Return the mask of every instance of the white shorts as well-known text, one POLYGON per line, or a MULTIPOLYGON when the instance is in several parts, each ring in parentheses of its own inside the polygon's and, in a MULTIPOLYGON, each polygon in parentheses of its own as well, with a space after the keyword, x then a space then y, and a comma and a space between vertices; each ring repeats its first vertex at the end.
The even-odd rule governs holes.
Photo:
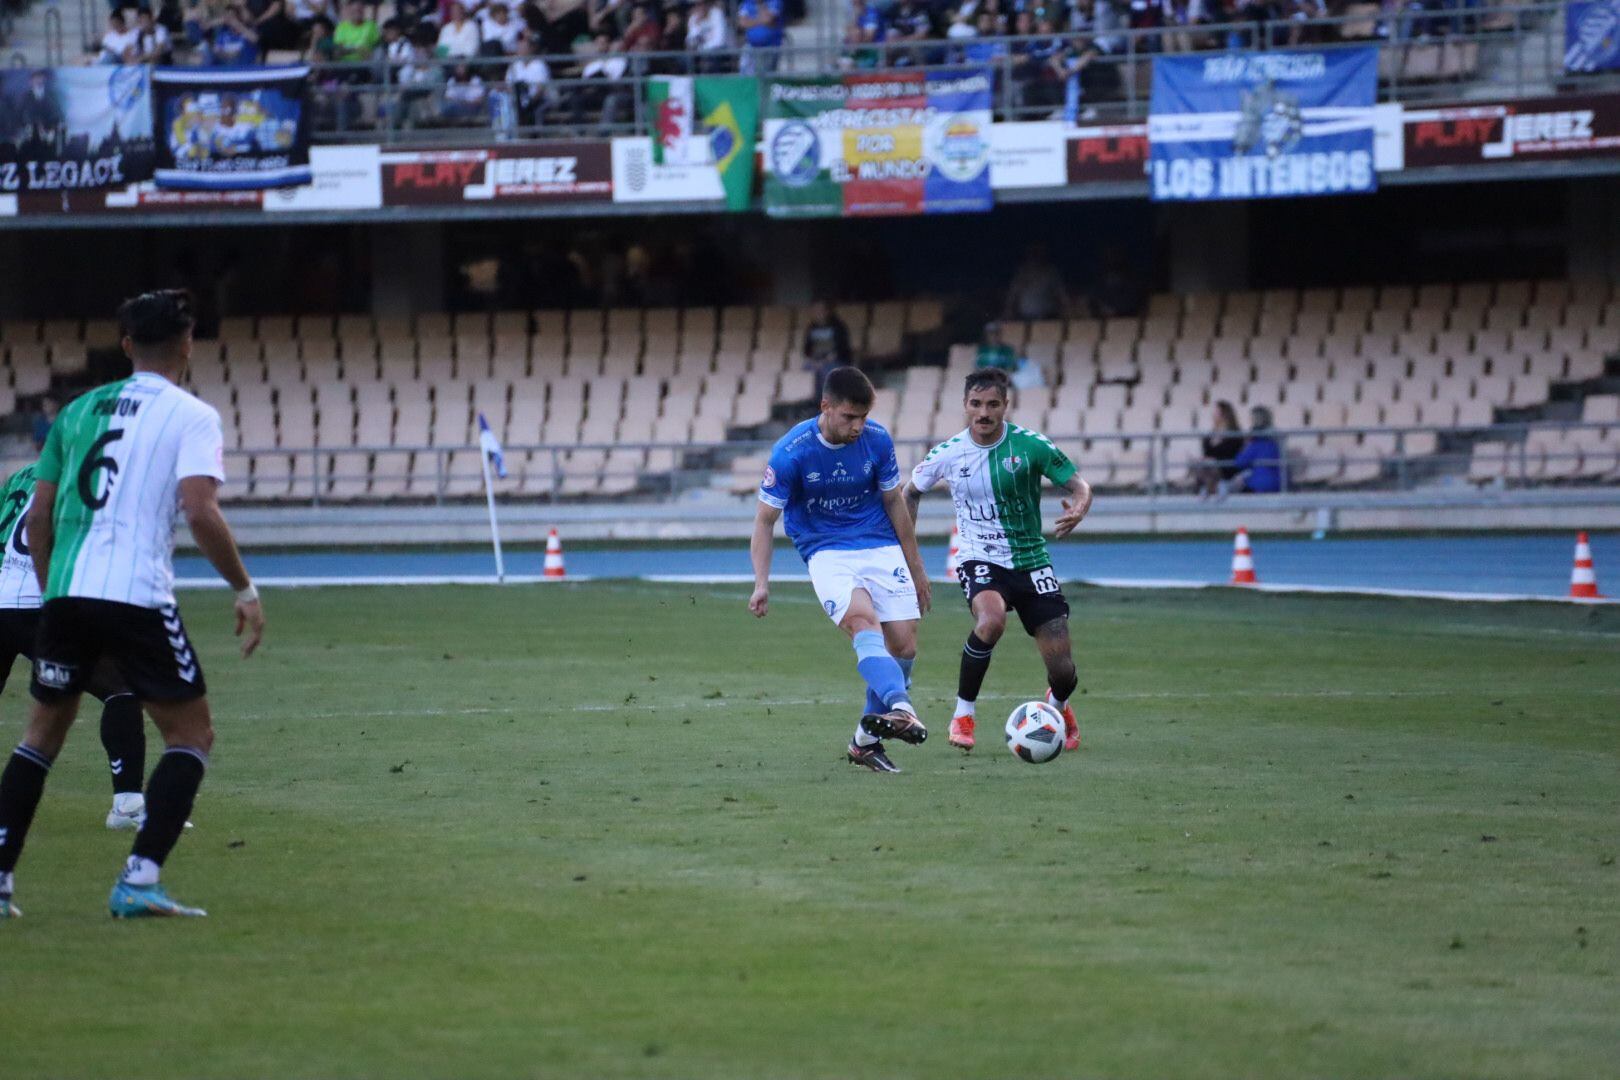
POLYGON ((879 622, 917 620, 921 616, 913 581, 899 544, 867 549, 851 550, 824 549, 813 554, 807 562, 812 583, 824 610, 835 624, 840 623, 848 612, 854 589, 865 589, 871 596, 879 622))

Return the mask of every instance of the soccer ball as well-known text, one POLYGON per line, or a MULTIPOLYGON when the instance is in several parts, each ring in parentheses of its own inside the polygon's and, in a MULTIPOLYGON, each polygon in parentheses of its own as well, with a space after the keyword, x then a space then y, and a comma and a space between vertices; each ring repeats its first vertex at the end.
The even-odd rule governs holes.
POLYGON ((1062 750, 1065 735, 1063 715, 1044 701, 1030 701, 1019 706, 1010 714, 1005 727, 1006 742, 1013 754, 1023 761, 1035 764, 1044 763, 1056 758, 1062 750))

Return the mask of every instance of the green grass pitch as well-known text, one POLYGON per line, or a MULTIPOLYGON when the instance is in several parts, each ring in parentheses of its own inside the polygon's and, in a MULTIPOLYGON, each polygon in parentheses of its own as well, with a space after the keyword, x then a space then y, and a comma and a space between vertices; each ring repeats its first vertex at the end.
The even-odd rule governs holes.
MULTIPOLYGON (((1019 763, 999 744, 999 718, 1044 687, 1032 645, 1010 628, 986 683, 980 750, 966 757, 944 743, 967 612, 947 588, 923 628, 917 699, 936 736, 926 746, 893 748, 903 776, 874 776, 841 760, 859 703, 852 653, 803 586, 780 586, 764 623, 748 617, 740 587, 598 583, 539 587, 272 591, 265 651, 246 664, 235 659, 223 593, 188 593, 181 600, 207 665, 219 730, 212 771, 166 879, 177 898, 211 909, 207 921, 113 923, 104 900, 129 838, 101 827, 110 796, 93 722, 82 719, 53 775, 17 879, 24 919, 0 926, 0 1076, 31 1077, 693 1077, 1597 1077, 1620 1069, 1620 616, 1611 610, 1217 593, 1072 592, 1084 748, 1041 767, 1019 763)), ((0 714, 12 740, 25 708, 19 668, 0 714)))

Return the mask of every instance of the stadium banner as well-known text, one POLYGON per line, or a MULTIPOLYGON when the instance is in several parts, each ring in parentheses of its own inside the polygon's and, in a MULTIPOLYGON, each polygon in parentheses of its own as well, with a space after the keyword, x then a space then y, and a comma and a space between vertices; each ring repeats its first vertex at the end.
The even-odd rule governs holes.
POLYGON ((1089 127, 1074 127, 1067 130, 1065 153, 1067 183, 1076 184, 1104 181, 1138 181, 1146 179, 1149 154, 1148 129, 1144 123, 1111 126, 1089 127))
POLYGON ((1377 189, 1374 153, 1374 112, 1378 67, 1376 47, 1159 57, 1154 60, 1149 122, 1150 194, 1154 200, 1191 201, 1369 193, 1377 189))
POLYGON ((765 164, 764 207, 772 216, 860 216, 987 211, 993 204, 990 170, 991 75, 980 69, 771 79, 767 83, 763 139, 765 164))
POLYGON ((989 126, 991 187, 996 190, 1030 188, 1061 187, 1067 182, 1064 161, 1065 142, 1063 125, 1058 122, 995 123, 989 126))
POLYGON ((150 68, 109 65, 50 69, 11 68, 0 71, 0 193, 63 192, 115 187, 152 177, 154 163, 150 68))
POLYGON ((620 137, 612 139, 612 198, 614 202, 717 202, 728 199, 728 192, 722 185, 721 174, 712 163, 693 165, 655 162, 655 141, 646 137, 620 137))
POLYGON ((1612 157, 1620 153, 1620 94, 1574 95, 1505 102, 1462 105, 1429 109, 1408 109, 1404 115, 1405 167, 1476 166, 1516 162, 1612 157))
POLYGON ((1564 70, 1569 73, 1585 73, 1620 70, 1620 0, 1570 0, 1565 6, 1565 35, 1564 70))
POLYGON ((752 198, 759 113, 759 79, 749 76, 652 77, 646 84, 647 103, 653 116, 652 165, 715 170, 722 184, 728 208, 735 211, 748 209, 752 198))
POLYGON ((473 148, 415 147, 385 147, 380 154, 383 205, 390 207, 437 206, 470 203, 583 203, 611 201, 613 193, 611 150, 608 141, 544 141, 473 148))
POLYGON ((304 95, 308 66, 251 68, 155 68, 152 75, 153 116, 156 129, 164 136, 158 140, 156 180, 161 187, 192 190, 248 190, 309 184, 311 177, 309 158, 310 134, 304 95))
POLYGON ((49 193, 25 193, 15 199, 17 213, 26 216, 60 214, 111 213, 121 215, 206 211, 260 211, 269 213, 326 210, 367 210, 381 208, 380 171, 377 146, 315 146, 310 150, 311 184, 297 187, 250 190, 193 190, 160 188, 150 180, 114 189, 49 193))

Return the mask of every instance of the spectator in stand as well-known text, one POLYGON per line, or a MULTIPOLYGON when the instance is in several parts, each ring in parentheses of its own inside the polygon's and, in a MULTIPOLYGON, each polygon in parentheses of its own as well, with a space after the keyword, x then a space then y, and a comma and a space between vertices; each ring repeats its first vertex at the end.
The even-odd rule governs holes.
POLYGON ((963 4, 952 13, 950 25, 946 32, 947 39, 955 41, 976 37, 978 32, 973 19, 974 10, 971 4, 963 4))
MULTIPOLYGON (((227 5, 226 0, 184 0, 182 28, 185 38, 192 47, 206 51, 206 45, 216 27, 222 24, 227 5)), ((208 62, 205 54, 203 62, 208 62)))
POLYGON ((397 18, 391 18, 384 22, 381 29, 382 38, 379 47, 379 58, 386 63, 395 66, 408 62, 412 53, 412 44, 405 34, 402 22, 397 18))
POLYGON ((925 50, 921 47, 902 49, 893 48, 894 44, 923 42, 933 37, 933 26, 928 12, 915 0, 902 0, 890 15, 888 41, 891 47, 884 51, 890 65, 907 66, 927 63, 928 57, 925 50))
POLYGON ((534 40, 526 34, 519 39, 517 56, 508 68, 506 79, 514 95, 519 124, 525 128, 544 124, 544 111, 549 103, 551 74, 548 64, 536 54, 534 40))
POLYGON ((42 451, 46 439, 59 411, 60 404, 54 395, 48 393, 41 398, 39 413, 35 416, 32 426, 32 439, 36 452, 42 451))
POLYGON ((870 0, 855 0, 855 9, 846 34, 846 44, 855 47, 852 58, 854 65, 861 68, 879 67, 881 47, 888 35, 888 25, 883 13, 870 0))
POLYGON ((447 121, 458 122, 481 119, 487 114, 485 109, 487 90, 482 80, 468 64, 462 63, 455 66, 444 86, 441 107, 441 117, 447 121))
POLYGON ((1008 54, 1007 46, 999 40, 985 40, 998 37, 1000 33, 995 15, 987 10, 979 10, 976 19, 976 37, 967 39, 962 51, 962 58, 966 63, 989 65, 994 64, 1008 54))
POLYGON ((1238 490, 1260 493, 1276 493, 1282 490, 1285 464, 1280 443, 1272 431, 1272 416, 1268 409, 1258 406, 1251 411, 1251 428, 1247 441, 1232 463, 1235 470, 1234 487, 1238 490))
POLYGON ((727 48, 729 37, 724 11, 715 0, 696 0, 689 13, 686 37, 686 50, 698 54, 694 63, 698 72, 715 72, 723 70, 725 66, 724 60, 714 54, 727 48))
POLYGON ((461 59, 469 59, 479 55, 482 43, 482 35, 477 23, 468 16, 465 6, 457 1, 449 5, 447 19, 439 32, 437 40, 437 52, 439 56, 461 59))
POLYGON ((248 26, 257 35, 257 49, 261 51, 297 49, 300 41, 299 28, 286 13, 284 0, 243 0, 242 5, 248 26))
POLYGON ((1202 440, 1202 459, 1195 468, 1195 487, 1201 498, 1226 494, 1230 481, 1240 472, 1234 461, 1244 448, 1244 442, 1234 408, 1229 401, 1222 400, 1216 403, 1214 430, 1202 440))
POLYGON ((624 0, 586 0, 586 10, 591 34, 607 33, 611 39, 619 36, 622 29, 621 19, 624 7, 624 0))
POLYGON ((213 28, 207 51, 209 63, 220 66, 250 65, 258 62, 260 38, 246 10, 240 4, 232 4, 226 9, 220 24, 213 28))
POLYGON ((396 125, 405 128, 414 128, 429 111, 432 99, 444 80, 443 68, 436 60, 431 46, 425 40, 412 43, 410 61, 399 69, 396 80, 400 88, 396 125))
POLYGON ((1000 324, 993 321, 985 325, 982 340, 977 353, 975 367, 980 369, 987 368, 995 368, 1006 371, 1010 374, 1018 370, 1020 366, 1020 359, 1016 351, 1004 342, 1000 324))
POLYGON ((628 23, 623 36, 625 51, 631 53, 660 51, 662 44, 662 31, 650 4, 637 4, 631 10, 628 23))
POLYGON ((483 43, 481 49, 485 56, 506 57, 516 53, 520 37, 523 33, 524 27, 521 21, 511 16, 508 4, 501 2, 487 4, 480 14, 480 26, 483 43))
POLYGON ((606 88, 598 90, 592 87, 590 106, 594 107, 600 102, 600 123, 607 128, 617 123, 622 107, 628 103, 625 86, 619 81, 625 78, 629 64, 623 52, 623 40, 611 41, 605 32, 596 36, 596 55, 582 67, 580 78, 586 80, 602 80, 610 84, 606 88))
POLYGON ((347 62, 366 62, 372 60, 382 36, 376 22, 368 16, 361 0, 349 0, 345 6, 343 18, 333 30, 332 38, 338 59, 347 62))
POLYGON ((100 64, 124 64, 133 62, 136 55, 138 36, 138 31, 128 26, 123 11, 112 11, 108 18, 108 28, 101 40, 101 46, 96 62, 100 64))
POLYGON ((744 53, 741 59, 740 70, 745 74, 766 74, 776 70, 779 60, 779 51, 784 41, 784 20, 781 0, 740 0, 736 10, 737 27, 743 40, 744 53))
POLYGON ((1127 47, 1125 38, 1121 33, 1129 24, 1119 0, 1095 0, 1089 27, 1086 26, 1081 7, 1076 7, 1073 29, 1080 30, 1089 29, 1093 34, 1093 43, 1102 54, 1114 55, 1124 51, 1127 47))
POLYGON ((325 18, 330 26, 336 13, 333 8, 334 0, 290 0, 290 16, 302 34, 309 35, 316 18, 325 18))
POLYGON ((828 371, 836 367, 847 366, 854 362, 847 325, 826 301, 818 301, 811 307, 810 320, 806 325, 802 347, 803 369, 816 372, 818 386, 828 371))
POLYGON ((1286 10, 1290 25, 1287 43, 1290 47, 1322 42, 1327 39, 1324 28, 1310 24, 1314 21, 1326 18, 1329 12, 1322 0, 1293 0, 1286 10))
POLYGON ((437 0, 395 0, 395 16, 401 23, 406 36, 414 39, 413 32, 424 25, 437 25, 439 17, 437 0))
POLYGON ((1165 52, 1192 52, 1197 46, 1193 31, 1194 27, 1206 21, 1204 15, 1203 0, 1161 0, 1161 18, 1166 30, 1162 37, 1165 52))
POLYGON ((1068 317, 1069 311, 1069 299, 1061 274, 1051 260, 1044 243, 1034 242, 1026 248, 1025 255, 1009 284, 1003 308, 1003 316, 1008 319, 1037 320, 1068 317))
POLYGON ((136 16, 136 62, 142 64, 169 64, 172 59, 172 44, 169 30, 156 21, 150 8, 140 8, 136 16))
MULTIPOLYGON (((338 48, 334 39, 335 25, 322 14, 311 19, 307 28, 306 45, 302 52, 302 60, 311 63, 336 63, 340 60, 338 48)), ((317 89, 317 110, 324 109, 327 116, 335 116, 333 97, 337 92, 340 81, 333 72, 322 72, 312 77, 317 89)))

